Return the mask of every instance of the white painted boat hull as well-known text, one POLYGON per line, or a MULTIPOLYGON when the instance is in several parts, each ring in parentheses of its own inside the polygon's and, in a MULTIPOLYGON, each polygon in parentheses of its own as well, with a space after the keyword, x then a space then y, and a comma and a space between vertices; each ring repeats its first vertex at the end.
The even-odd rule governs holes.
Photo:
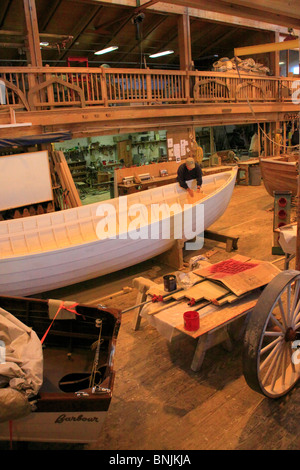
MULTIPOLYGON (((51 290, 98 277, 132 266, 165 252, 174 245, 174 238, 162 239, 133 239, 107 238, 99 239, 96 234, 97 219, 95 215, 98 206, 104 203, 97 203, 68 210, 21 219, 0 222, 0 295, 26 296, 51 290)), ((204 208, 204 222, 203 231, 220 218, 225 211, 230 201, 235 183, 237 170, 234 168, 229 171, 204 177, 202 189, 208 195, 194 205, 202 204, 204 208)), ((176 183, 152 189, 128 196, 128 205, 149 202, 157 203, 183 201, 187 193, 176 183)), ((103 202, 117 204, 119 198, 103 202)))

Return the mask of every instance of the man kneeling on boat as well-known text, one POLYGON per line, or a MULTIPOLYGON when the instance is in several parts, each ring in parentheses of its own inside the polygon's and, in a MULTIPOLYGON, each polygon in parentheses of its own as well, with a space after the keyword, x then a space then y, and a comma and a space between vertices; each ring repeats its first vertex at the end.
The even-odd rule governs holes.
POLYGON ((202 170, 199 164, 195 162, 192 157, 188 157, 185 162, 181 164, 178 168, 177 175, 177 180, 180 186, 188 191, 189 195, 193 197, 193 190, 188 187, 187 181, 195 179, 197 180, 197 192, 200 192, 202 184, 202 170))

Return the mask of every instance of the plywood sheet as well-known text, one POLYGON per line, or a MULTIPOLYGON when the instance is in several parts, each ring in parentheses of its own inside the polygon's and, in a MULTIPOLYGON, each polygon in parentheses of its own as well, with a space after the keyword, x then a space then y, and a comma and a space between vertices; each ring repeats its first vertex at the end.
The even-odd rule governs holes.
POLYGON ((260 294, 257 290, 255 293, 251 294, 233 305, 226 307, 221 307, 215 311, 207 315, 200 319, 200 326, 198 330, 192 332, 185 330, 183 322, 175 327, 176 329, 194 338, 197 338, 209 332, 211 332, 227 324, 236 319, 250 310, 253 309, 256 304, 260 294))
POLYGON ((5 210, 20 207, 31 204, 53 200, 52 188, 48 155, 47 151, 36 152, 12 155, 0 157, 0 210, 5 210))

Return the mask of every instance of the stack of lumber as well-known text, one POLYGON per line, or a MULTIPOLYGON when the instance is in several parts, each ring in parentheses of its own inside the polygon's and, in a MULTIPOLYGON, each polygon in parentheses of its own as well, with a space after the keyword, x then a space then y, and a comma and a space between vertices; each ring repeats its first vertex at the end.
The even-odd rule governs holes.
POLYGON ((265 75, 270 72, 270 69, 262 64, 256 63, 254 59, 248 58, 243 60, 239 58, 234 58, 230 59, 225 57, 213 63, 213 70, 217 72, 237 72, 238 69, 240 73, 248 74, 265 75))
POLYGON ((58 176, 61 186, 62 190, 62 194, 68 208, 78 207, 82 205, 78 192, 73 179, 69 168, 63 152, 61 151, 52 151, 51 154, 54 165, 54 168, 58 176))

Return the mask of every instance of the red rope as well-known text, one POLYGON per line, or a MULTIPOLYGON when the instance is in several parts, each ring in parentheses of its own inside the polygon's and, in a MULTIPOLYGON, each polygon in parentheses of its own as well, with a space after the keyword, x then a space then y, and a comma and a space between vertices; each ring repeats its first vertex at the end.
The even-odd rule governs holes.
MULTIPOLYGON (((75 310, 74 309, 78 304, 79 303, 75 303, 70 306, 71 307, 67 307, 64 305, 64 301, 62 301, 51 323, 41 340, 42 345, 44 341, 56 318, 59 313, 62 309, 64 309, 68 311, 77 315, 81 315, 75 310)), ((13 423, 10 419, 9 424, 9 428, 10 446, 10 450, 12 450, 13 446, 13 423)))
POLYGON ((42 345, 57 316, 62 309, 64 309, 77 315, 81 315, 73 309, 79 304, 77 303, 75 303, 70 306, 71 307, 67 307, 64 305, 64 301, 62 301, 51 323, 41 340, 42 345))

